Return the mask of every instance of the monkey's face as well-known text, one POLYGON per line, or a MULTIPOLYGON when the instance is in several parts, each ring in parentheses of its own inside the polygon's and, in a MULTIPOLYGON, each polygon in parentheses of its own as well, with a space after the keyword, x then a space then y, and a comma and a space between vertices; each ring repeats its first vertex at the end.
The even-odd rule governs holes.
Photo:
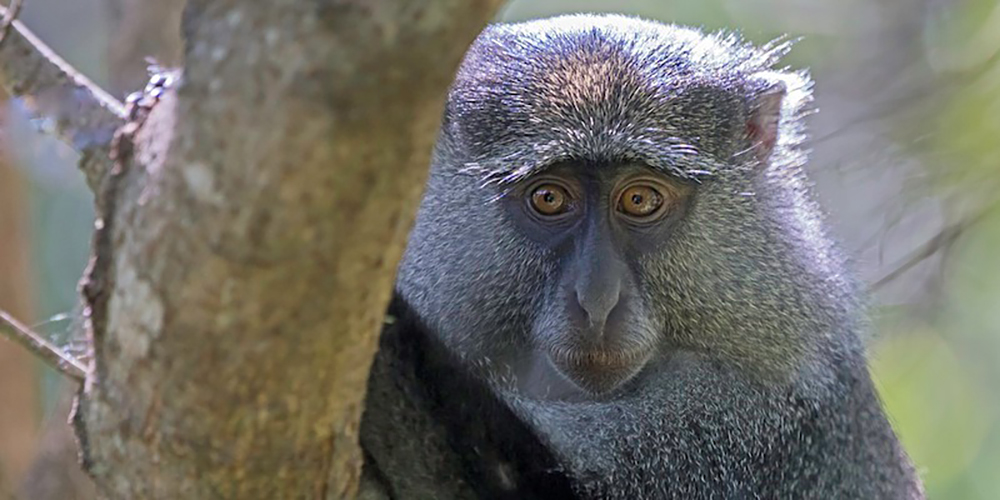
POLYGON ((546 169, 507 188, 502 196, 502 204, 515 229, 543 252, 550 270, 542 281, 543 293, 532 323, 532 345, 542 363, 549 362, 560 375, 588 393, 606 393, 618 387, 638 373, 657 351, 663 327, 647 305, 649 294, 644 291, 641 264, 643 255, 662 252, 668 248, 671 230, 682 217, 693 189, 689 183, 639 165, 614 165, 567 162, 546 169))
POLYGON ((576 399, 612 394, 663 353, 666 318, 648 279, 647 262, 661 262, 672 246, 672 234, 682 223, 693 196, 693 184, 640 164, 580 162, 560 162, 509 185, 483 185, 477 177, 434 171, 400 271, 399 290, 432 331, 454 351, 492 376, 506 379, 526 395, 545 398, 576 399))

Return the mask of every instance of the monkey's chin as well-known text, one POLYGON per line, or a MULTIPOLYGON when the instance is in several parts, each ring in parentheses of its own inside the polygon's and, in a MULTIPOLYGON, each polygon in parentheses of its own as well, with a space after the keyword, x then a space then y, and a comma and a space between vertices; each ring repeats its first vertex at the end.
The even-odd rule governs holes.
POLYGON ((651 352, 640 353, 594 352, 573 351, 556 355, 550 354, 549 357, 558 372, 569 381, 583 391, 591 394, 602 395, 609 393, 622 386, 640 372, 651 357, 651 352))

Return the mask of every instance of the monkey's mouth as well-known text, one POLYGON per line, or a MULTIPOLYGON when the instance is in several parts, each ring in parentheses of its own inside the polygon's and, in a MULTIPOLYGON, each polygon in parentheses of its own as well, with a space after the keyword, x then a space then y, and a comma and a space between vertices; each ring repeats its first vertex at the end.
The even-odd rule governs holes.
POLYGON ((556 353, 550 353, 549 357, 555 367, 562 375, 579 388, 589 393, 602 394, 609 392, 621 386, 637 374, 652 357, 652 350, 642 351, 623 351, 601 350, 588 351, 578 350, 569 350, 556 353))

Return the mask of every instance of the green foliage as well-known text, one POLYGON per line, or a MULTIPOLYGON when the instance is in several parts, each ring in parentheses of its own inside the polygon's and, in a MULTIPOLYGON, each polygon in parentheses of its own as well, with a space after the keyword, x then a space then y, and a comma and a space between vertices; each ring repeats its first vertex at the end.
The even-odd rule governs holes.
POLYGON ((998 416, 991 406, 989 392, 967 368, 946 341, 933 331, 910 331, 888 337, 877 345, 873 353, 873 374, 894 426, 924 480, 930 498, 960 498, 944 494, 957 482, 965 481, 971 464, 981 455, 983 441, 998 416))

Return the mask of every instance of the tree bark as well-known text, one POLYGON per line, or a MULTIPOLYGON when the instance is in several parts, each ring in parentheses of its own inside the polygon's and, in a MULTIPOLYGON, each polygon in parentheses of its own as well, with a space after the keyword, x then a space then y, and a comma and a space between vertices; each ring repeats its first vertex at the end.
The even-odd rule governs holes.
POLYGON ((394 273, 422 187, 447 87, 465 48, 498 6, 499 0, 439 1, 191 0, 185 15, 185 67, 182 82, 158 103, 136 132, 119 136, 116 170, 103 176, 98 194, 99 219, 94 258, 84 286, 95 358, 75 416, 85 464, 103 494, 113 498, 343 498, 356 493, 361 460, 356 436, 367 376, 394 273))

